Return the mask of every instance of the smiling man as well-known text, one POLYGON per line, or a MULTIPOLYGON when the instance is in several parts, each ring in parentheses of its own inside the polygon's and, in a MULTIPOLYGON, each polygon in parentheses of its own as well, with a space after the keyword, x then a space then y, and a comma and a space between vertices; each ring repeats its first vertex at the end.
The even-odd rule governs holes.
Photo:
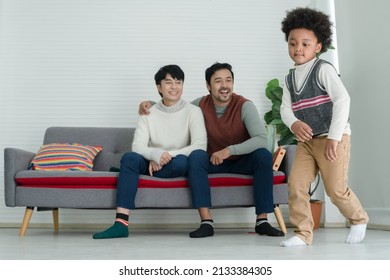
POLYGON ((234 173, 250 175, 254 175, 254 194, 256 218, 255 230, 259 235, 278 236, 284 236, 283 232, 271 226, 267 220, 267 214, 273 212, 273 185, 272 154, 267 149, 267 136, 264 124, 261 119, 256 107, 253 103, 242 96, 235 94, 233 90, 234 82, 234 75, 231 64, 226 63, 216 63, 205 70, 206 85, 210 94, 193 101, 192 103, 200 107, 204 115, 208 139, 207 152, 198 150, 191 153, 189 160, 189 169, 188 176, 193 198, 193 207, 198 209, 201 220, 200 228, 190 233, 190 237, 197 238, 210 236, 214 234, 213 220, 210 211, 211 203, 210 188, 207 174, 220 173, 234 173))
POLYGON ((184 73, 178 65, 167 65, 159 69, 154 78, 158 92, 162 99, 151 110, 153 114, 140 116, 134 136, 132 151, 124 154, 121 161, 117 187, 117 206, 116 217, 113 225, 104 231, 94 234, 93 239, 99 239, 129 237, 128 222, 131 209, 135 209, 135 199, 138 187, 138 179, 141 174, 165 178, 172 178, 186 175, 188 170, 188 158, 191 152, 197 150, 205 152, 207 140, 204 122, 201 110, 197 107, 181 99, 184 80, 184 73))

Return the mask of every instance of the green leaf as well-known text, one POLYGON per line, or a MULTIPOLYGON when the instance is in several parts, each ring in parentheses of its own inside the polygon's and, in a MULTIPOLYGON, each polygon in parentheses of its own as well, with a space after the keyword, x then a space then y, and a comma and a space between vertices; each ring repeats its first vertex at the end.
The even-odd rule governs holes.
POLYGON ((267 84, 267 87, 272 87, 270 88, 279 87, 279 83, 278 79, 274 79, 270 80, 267 84))
POLYGON ((267 87, 265 93, 267 98, 271 100, 272 102, 272 88, 271 87, 267 87))
POLYGON ((272 110, 267 112, 264 114, 264 121, 267 123, 265 124, 270 124, 274 118, 273 118, 272 114, 272 110))
POLYGON ((272 118, 275 120, 281 120, 281 115, 279 111, 273 110, 272 111, 272 118))
POLYGON ((278 79, 273 79, 267 83, 267 86, 265 91, 266 97, 272 101, 276 99, 280 99, 281 101, 281 97, 283 89, 279 86, 279 82, 278 79))
POLYGON ((284 125, 283 121, 280 119, 274 119, 268 124, 272 125, 276 125, 274 126, 282 124, 284 125))
POLYGON ((281 135, 279 142, 278 140, 278 145, 280 146, 293 144, 297 144, 297 141, 292 133, 289 135, 285 135, 282 137, 281 135))
POLYGON ((283 89, 280 87, 276 87, 278 88, 273 88, 271 91, 271 97, 272 99, 270 100, 276 101, 280 101, 281 103, 283 94, 283 89))
POLYGON ((290 131, 288 127, 283 123, 282 124, 276 125, 276 127, 277 133, 281 135, 282 136, 290 133, 290 131))
POLYGON ((280 100, 274 100, 272 106, 272 111, 279 112, 280 112, 281 102, 280 100))

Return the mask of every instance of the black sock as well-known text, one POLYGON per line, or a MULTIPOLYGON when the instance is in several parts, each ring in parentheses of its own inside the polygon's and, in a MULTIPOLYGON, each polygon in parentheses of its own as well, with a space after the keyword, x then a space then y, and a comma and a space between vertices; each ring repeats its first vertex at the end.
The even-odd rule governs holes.
POLYGON ((189 234, 191 238, 200 238, 204 237, 213 236, 214 234, 214 229, 213 220, 202 220, 201 223, 200 227, 196 230, 192 232, 189 234))
POLYGON ((128 215, 121 213, 116 213, 116 219, 118 219, 128 222, 129 218, 129 215, 128 215))
POLYGON ((115 223, 116 222, 118 222, 122 224, 126 227, 128 227, 129 223, 128 224, 129 216, 129 215, 121 213, 116 213, 115 223))
POLYGON ((284 233, 281 231, 271 226, 266 218, 260 218, 262 219, 257 219, 256 222, 255 230, 259 235, 276 236, 284 236, 284 233))

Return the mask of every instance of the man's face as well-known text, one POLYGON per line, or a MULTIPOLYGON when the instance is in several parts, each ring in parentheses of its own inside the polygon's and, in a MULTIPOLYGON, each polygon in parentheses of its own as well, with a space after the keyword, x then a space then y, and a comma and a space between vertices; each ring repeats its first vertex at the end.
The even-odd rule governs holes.
POLYGON ((215 105, 222 106, 227 106, 230 100, 233 93, 233 89, 234 81, 231 72, 227 69, 222 69, 217 71, 211 76, 210 84, 211 85, 207 84, 207 89, 211 94, 215 105))
POLYGON ((160 84, 157 85, 157 87, 158 91, 162 94, 163 98, 163 104, 166 106, 170 106, 176 103, 181 97, 183 89, 183 82, 184 81, 175 79, 169 74, 167 74, 164 80, 162 80, 160 84))

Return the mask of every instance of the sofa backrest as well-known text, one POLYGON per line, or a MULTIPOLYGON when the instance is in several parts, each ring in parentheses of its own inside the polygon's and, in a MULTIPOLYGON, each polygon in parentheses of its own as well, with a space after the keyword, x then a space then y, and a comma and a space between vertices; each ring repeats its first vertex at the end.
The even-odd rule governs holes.
POLYGON ((99 171, 107 171, 112 167, 119 168, 122 155, 126 152, 131 150, 135 129, 135 128, 96 127, 95 127, 49 127, 45 133, 43 144, 56 143, 78 143, 88 145, 102 146, 103 150, 99 153, 94 162, 94 170, 99 171))

